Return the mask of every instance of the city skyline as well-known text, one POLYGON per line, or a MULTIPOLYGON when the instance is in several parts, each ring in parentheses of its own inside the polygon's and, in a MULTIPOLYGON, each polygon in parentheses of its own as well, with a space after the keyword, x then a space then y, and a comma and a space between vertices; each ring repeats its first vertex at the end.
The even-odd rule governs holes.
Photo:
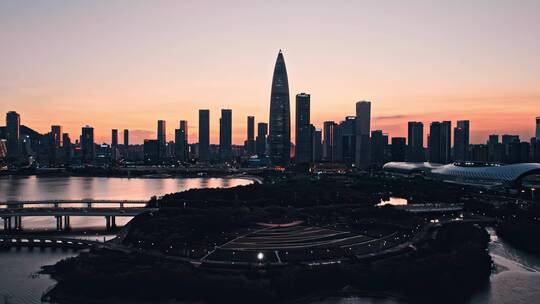
MULTIPOLYGON (((519 134, 524 140, 535 135, 530 123, 538 114, 533 111, 540 101, 540 64, 533 54, 540 52, 538 4, 532 1, 515 4, 498 1, 466 5, 458 1, 444 4, 415 1, 407 5, 380 5, 368 1, 362 4, 340 2, 329 4, 313 2, 284 4, 278 9, 268 4, 218 5, 216 12, 201 9, 205 4, 161 2, 157 5, 135 4, 124 10, 122 4, 87 5, 77 1, 60 7, 50 4, 0 3, 0 18, 5 26, 0 27, 0 62, 4 68, 0 71, 0 112, 17 111, 22 117, 21 123, 45 134, 54 123, 77 139, 83 125, 93 125, 96 141, 110 143, 110 129, 129 129, 132 144, 141 144, 144 138, 156 138, 155 121, 161 119, 175 126, 180 119, 190 121, 189 139, 192 143, 197 137, 197 110, 210 109, 210 143, 218 144, 220 111, 225 108, 233 110, 233 144, 242 144, 246 137, 246 116, 255 116, 255 123, 268 121, 268 102, 275 52, 282 47, 287 57, 291 97, 303 91, 311 95, 311 122, 320 130, 324 121, 341 121, 344 117, 355 113, 354 103, 359 100, 372 100, 372 130, 382 130, 395 137, 407 135, 407 121, 422 121, 426 127, 433 121, 471 120, 471 143, 484 143, 489 134, 519 134), (326 27, 316 22, 322 18, 333 21, 326 27), (100 27, 91 21, 98 17, 103 23, 100 27), (149 17, 157 20, 155 25, 145 22, 149 17), (300 22, 296 17, 300 14, 307 17, 300 22), (259 20, 253 30, 245 29, 259 20), (216 42, 220 48, 207 48, 216 42)), ((174 128, 168 128, 167 139, 174 139, 174 128)), ((294 140, 294 123, 290 131, 294 140)), ((291 117, 296 117, 292 106, 291 117)))

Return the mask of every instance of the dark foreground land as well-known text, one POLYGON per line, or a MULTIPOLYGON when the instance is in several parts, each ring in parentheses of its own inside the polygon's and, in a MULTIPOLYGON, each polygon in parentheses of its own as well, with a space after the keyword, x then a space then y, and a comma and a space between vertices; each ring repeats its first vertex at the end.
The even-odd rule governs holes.
POLYGON ((333 180, 314 181, 302 179, 224 189, 202 189, 169 195, 150 203, 160 207, 160 211, 140 215, 132 221, 118 242, 60 262, 46 269, 59 283, 47 296, 62 304, 84 299, 88 302, 123 300, 159 301, 163 300, 252 303, 269 303, 302 299, 310 296, 357 290, 398 295, 415 302, 446 301, 450 303, 465 301, 473 292, 485 285, 491 272, 491 259, 486 249, 489 239, 485 230, 475 225, 459 222, 436 224, 389 206, 375 207, 381 198, 391 193, 424 199, 454 200, 465 194, 466 190, 457 188, 445 197, 440 186, 423 192, 415 180, 406 182, 374 180, 339 181, 333 180), (280 224, 301 223, 294 227, 268 228, 268 224, 280 224), (266 259, 257 261, 254 254, 262 250, 266 259), (281 258, 271 259, 272 253, 281 258))

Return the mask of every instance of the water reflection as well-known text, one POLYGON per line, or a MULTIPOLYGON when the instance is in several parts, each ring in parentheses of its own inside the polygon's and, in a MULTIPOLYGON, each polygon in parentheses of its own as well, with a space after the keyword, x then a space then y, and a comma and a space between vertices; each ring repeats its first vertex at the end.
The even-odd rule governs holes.
MULTIPOLYGON (((166 194, 184 191, 189 189, 202 188, 230 187, 251 184, 251 180, 236 178, 119 178, 86 177, 6 177, 0 178, 0 201, 29 200, 50 200, 54 199, 69 200, 91 199, 96 200, 104 199, 121 200, 146 200, 153 196, 161 196, 166 194)), ((56 224, 55 217, 23 217, 23 229, 27 231, 46 230, 56 230, 56 224)), ((76 229, 83 229, 99 227, 104 227, 105 223, 104 217, 80 217, 72 216, 70 220, 71 228, 76 229)), ((123 217, 117 216, 116 221, 117 226, 124 226, 133 217, 123 217)), ((86 207, 86 204, 61 204, 60 207, 86 207)), ((117 207, 117 204, 100 204, 99 207, 117 207)), ((27 205, 28 208, 37 207, 50 207, 50 205, 27 205)), ((137 207, 138 205, 126 204, 126 207, 137 207)), ((3 230, 3 225, 0 225, 0 230, 3 230)))
POLYGON ((385 198, 382 198, 381 201, 377 206, 392 205, 396 206, 401 205, 406 205, 408 204, 408 200, 403 198, 395 197, 389 197, 385 198))

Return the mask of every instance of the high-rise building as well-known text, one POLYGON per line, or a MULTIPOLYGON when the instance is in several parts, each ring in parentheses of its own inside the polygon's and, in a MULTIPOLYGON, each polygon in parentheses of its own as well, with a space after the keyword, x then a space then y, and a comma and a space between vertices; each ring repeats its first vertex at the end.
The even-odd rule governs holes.
POLYGON ((272 164, 285 166, 289 164, 291 147, 290 146, 290 107, 288 79, 284 58, 280 49, 277 57, 274 70, 272 82, 270 106, 269 135, 268 141, 269 143, 269 153, 272 164))
POLYGON ((62 127, 58 125, 52 125, 51 128, 51 137, 53 146, 57 149, 61 147, 62 145, 62 127))
POLYGON ((144 161, 152 163, 157 162, 160 158, 160 144, 161 144, 159 140, 155 140, 145 139, 144 142, 143 147, 144 161))
POLYGON ((118 145, 118 130, 116 129, 112 129, 111 134, 111 147, 117 147, 118 145))
POLYGON ((371 132, 371 162, 375 164, 380 165, 384 164, 385 160, 385 151, 387 147, 388 142, 387 136, 385 137, 382 130, 375 130, 371 132), (386 137, 386 142, 384 141, 386 137))
POLYGON ((255 131, 254 133, 255 124, 254 120, 255 120, 254 116, 248 116, 247 119, 247 137, 245 147, 246 145, 245 149, 248 155, 252 155, 255 154, 255 131))
POLYGON ((157 136, 159 153, 159 158, 164 158, 167 156, 166 153, 166 122, 163 120, 158 120, 157 127, 157 136))
POLYGON ((185 130, 182 128, 178 128, 180 129, 175 129, 175 158, 180 161, 186 161, 187 159, 187 151, 185 151, 189 148, 187 146, 186 135, 185 130))
POLYGON ((355 163, 358 168, 364 168, 368 166, 371 162, 370 157, 371 156, 370 149, 370 130, 371 108, 371 101, 360 101, 356 103, 356 140, 355 159, 355 163))
POLYGON ((200 109, 199 112, 199 144, 198 142, 199 161, 203 162, 211 160, 209 158, 210 141, 209 143, 210 133, 210 121, 209 116, 210 114, 208 109, 200 109))
POLYGON ((11 111, 6 113, 6 129, 7 151, 7 157, 14 157, 20 155, 21 151, 21 144, 20 121, 20 116, 16 111, 11 111))
POLYGON ((539 116, 537 117, 536 118, 536 130, 535 135, 536 141, 540 141, 540 116, 539 116))
POLYGON ((266 153, 267 145, 267 141, 268 125, 269 124, 261 122, 257 124, 257 128, 256 147, 256 153, 259 158, 261 158, 265 157, 266 153))
POLYGON ((356 140, 356 116, 347 116, 344 121, 342 121, 338 124, 333 126, 332 161, 334 162, 345 163, 351 165, 355 162, 356 140))
POLYGON ((495 157, 496 145, 500 144, 499 143, 499 135, 497 134, 493 134, 489 135, 487 143, 488 155, 488 160, 493 162, 494 160, 495 162, 495 157))
POLYGON ((408 133, 407 156, 407 160, 411 162, 423 162, 425 159, 424 144, 423 123, 421 122, 412 121, 408 123, 408 133))
POLYGON ((312 158, 313 162, 320 162, 322 159, 323 146, 322 143, 322 131, 320 130, 316 130, 316 128, 312 125, 311 124, 313 137, 312 138, 312 158))
POLYGON ((428 144, 429 156, 429 162, 436 163, 445 164, 451 161, 451 121, 444 121, 442 122, 432 122, 430 126, 430 131, 428 144))
POLYGON ((296 95, 296 122, 295 131, 296 147, 295 162, 298 164, 306 164, 312 162, 312 138, 313 140, 312 130, 310 122, 310 95, 305 93, 301 93, 296 95))
POLYGON ((219 153, 219 157, 221 162, 228 162, 232 161, 232 110, 228 109, 222 109, 221 112, 220 124, 219 153))
POLYGON ((91 162, 94 160, 95 156, 95 148, 94 135, 94 131, 93 127, 87 125, 87 126, 83 127, 82 130, 80 140, 81 149, 82 153, 82 158, 84 162, 91 162))
POLYGON ((469 159, 468 155, 469 147, 469 126, 470 124, 468 120, 457 120, 457 125, 454 129, 454 160, 459 161, 464 161, 469 159))
POLYGON ((336 127, 336 123, 333 121, 325 121, 323 124, 323 154, 322 159, 325 161, 332 161, 333 159, 333 154, 334 132, 334 128, 336 127))
POLYGON ((128 129, 124 129, 123 134, 124 149, 125 147, 126 149, 129 144, 129 131, 128 129))
POLYGON ((186 146, 189 142, 188 135, 188 121, 184 120, 180 120, 180 129, 182 129, 184 131, 185 135, 186 146))
MULTIPOLYGON (((189 158, 189 151, 188 128, 188 121, 184 120, 180 120, 180 130, 182 130, 184 141, 182 149, 183 149, 184 155, 180 157, 182 161, 187 161, 189 158)), ((176 156, 179 157, 179 155, 176 156)))
POLYGON ((111 156, 113 160, 117 160, 119 158, 118 147, 118 130, 116 129, 112 129, 111 134, 111 156))
POLYGON ((393 137, 391 140, 391 160, 394 161, 401 162, 405 160, 406 152, 406 139, 403 137, 393 137))

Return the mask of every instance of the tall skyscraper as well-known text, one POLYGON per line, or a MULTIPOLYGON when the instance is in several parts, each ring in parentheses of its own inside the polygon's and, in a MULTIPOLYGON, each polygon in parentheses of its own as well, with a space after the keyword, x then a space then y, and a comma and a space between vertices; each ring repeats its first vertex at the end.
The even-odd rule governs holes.
POLYGON ((82 130, 80 140, 81 149, 82 153, 82 157, 84 162, 91 162, 94 160, 95 156, 95 148, 94 135, 94 131, 93 127, 87 125, 87 126, 83 127, 82 130))
POLYGON ((128 149, 127 148, 129 144, 129 131, 128 129, 124 129, 123 134, 123 136, 124 148, 128 149))
POLYGON ((20 116, 16 111, 11 111, 6 113, 6 128, 7 150, 7 156, 10 157, 18 156, 21 152, 21 147, 20 124, 20 116))
POLYGON ((312 141, 312 156, 313 162, 320 162, 322 159, 323 146, 322 143, 322 131, 320 130, 316 130, 316 129, 312 124, 312 132, 313 136, 312 141))
POLYGON ((113 160, 118 160, 119 156, 118 149, 118 130, 116 129, 112 129, 111 134, 111 156, 113 160))
POLYGON ((356 140, 355 159, 355 163, 358 168, 363 168, 369 165, 371 160, 370 159, 371 154, 370 151, 370 130, 371 108, 371 102, 367 101, 360 101, 356 103, 356 140))
POLYGON ((180 161, 186 161, 187 159, 187 155, 186 151, 187 149, 187 145, 185 129, 184 129, 180 127, 179 129, 175 129, 175 158, 180 161))
POLYGON ((312 130, 310 122, 310 95, 305 93, 301 93, 296 95, 296 124, 295 129, 296 149, 295 160, 297 164, 306 164, 312 162, 312 130))
POLYGON ((332 161, 333 159, 333 152, 334 134, 334 130, 337 124, 333 121, 325 121, 323 124, 323 152, 322 159, 325 161, 332 161))
POLYGON ((537 117, 536 118, 536 130, 535 135, 536 141, 540 141, 540 116, 539 116, 537 117))
POLYGON ((228 109, 221 109, 220 128, 220 136, 219 141, 220 145, 219 148, 220 162, 228 162, 232 161, 232 110, 228 109))
POLYGON ((266 153, 267 143, 267 139, 268 127, 267 123, 263 123, 261 122, 257 124, 257 128, 256 147, 256 153, 259 158, 261 158, 265 157, 266 153))
POLYGON ((185 134, 185 138, 186 146, 189 142, 188 135, 188 121, 184 120, 180 120, 180 130, 181 128, 184 132, 185 134))
POLYGON ((424 140, 423 123, 421 122, 412 121, 408 123, 408 133, 407 156, 407 161, 414 162, 423 162, 425 158, 424 147, 424 140))
POLYGON ((248 116, 247 119, 247 135, 246 146, 245 148, 248 155, 253 155, 255 152, 255 138, 254 129, 255 127, 254 116, 248 116))
POLYGON ((288 79, 284 58, 280 49, 277 57, 273 74, 270 103, 269 138, 269 153, 272 164, 285 166, 289 164, 290 158, 290 107, 288 79))
POLYGON ((388 136, 384 134, 382 130, 375 130, 371 132, 371 162, 375 164, 382 165, 385 161, 385 152, 387 148, 388 142, 388 136))
POLYGON ((111 134, 111 147, 117 147, 118 145, 118 130, 116 129, 112 129, 111 134))
POLYGON ((209 109, 200 109, 199 112, 199 141, 198 145, 199 155, 199 161, 206 162, 204 161, 209 161, 209 148, 210 142, 209 144, 210 132, 210 126, 209 109))
POLYGON ((167 156, 166 153, 166 122, 163 120, 158 120, 157 129, 158 151, 159 158, 164 158, 167 156))
POLYGON ((62 145, 62 127, 58 125, 52 125, 51 128, 51 137, 54 148, 60 148, 62 145))
POLYGON ((444 121, 442 122, 432 122, 430 126, 430 131, 428 144, 429 156, 429 162, 436 163, 445 164, 451 161, 451 121, 444 121))
POLYGON ((457 121, 457 125, 454 129, 454 160, 459 161, 463 161, 468 160, 469 136, 469 120, 461 120, 457 121))

